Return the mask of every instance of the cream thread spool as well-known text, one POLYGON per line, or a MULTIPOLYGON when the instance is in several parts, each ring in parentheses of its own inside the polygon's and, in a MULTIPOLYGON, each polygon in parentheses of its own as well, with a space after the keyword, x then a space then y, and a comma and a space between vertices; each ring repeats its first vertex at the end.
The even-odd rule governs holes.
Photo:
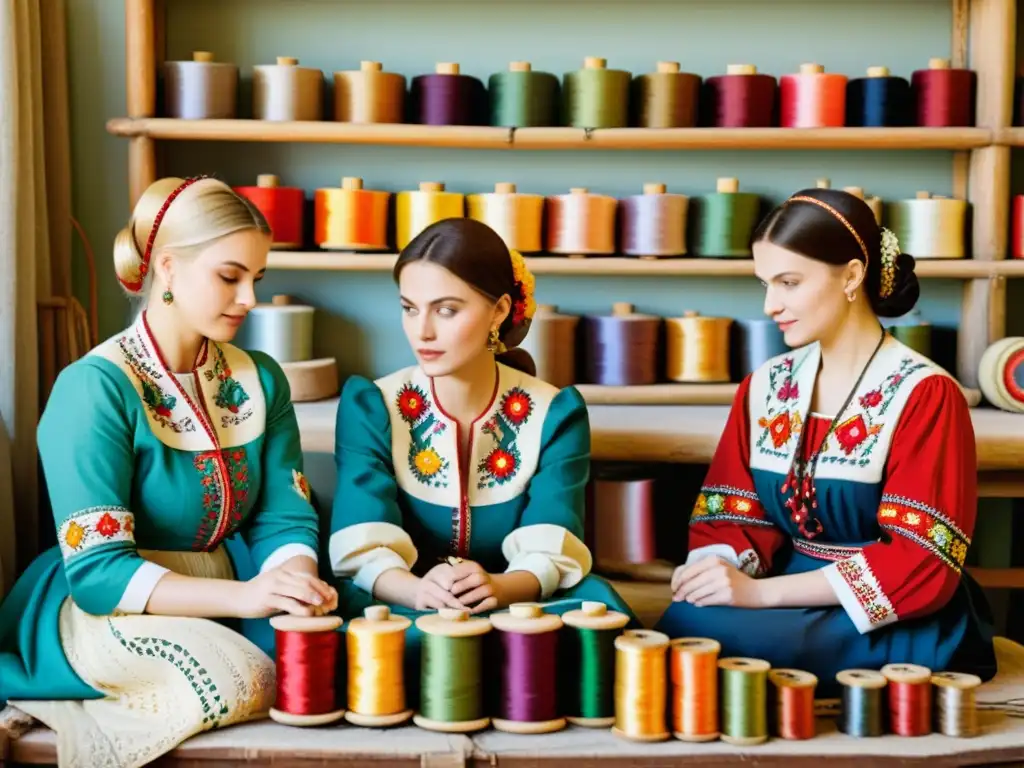
POLYGON ((547 251, 554 254, 567 255, 572 259, 590 255, 613 255, 616 249, 616 212, 619 202, 613 197, 591 193, 586 187, 573 187, 567 195, 548 196, 545 208, 547 222, 547 251))
POLYGON ((401 646, 404 650, 404 634, 412 622, 406 617, 392 615, 386 605, 373 605, 366 608, 363 617, 353 619, 347 628, 348 648, 348 692, 349 707, 344 718, 354 725, 366 727, 386 727, 398 725, 407 721, 413 716, 413 711, 405 707, 405 687, 403 675, 403 658, 401 652, 397 652, 397 657, 389 659, 383 658, 379 660, 382 667, 387 667, 389 675, 393 676, 392 684, 399 687, 399 691, 391 690, 396 703, 392 712, 376 713, 361 711, 363 689, 374 686, 373 671, 359 669, 357 645, 376 635, 403 634, 401 646))
POLYGON ((688 311, 680 318, 666 318, 666 376, 669 380, 679 382, 726 382, 730 381, 729 362, 729 348, 732 318, 704 317, 693 311, 688 311))
POLYGON ((622 253, 646 259, 662 257, 683 256, 687 254, 686 238, 689 198, 684 195, 667 193, 667 185, 660 183, 644 183, 642 195, 630 196, 619 201, 619 223, 621 230, 622 253))
POLYGON ((966 257, 965 229, 967 209, 967 201, 932 195, 926 191, 918 191, 915 199, 892 202, 889 207, 889 227, 897 236, 901 250, 912 255, 916 259, 961 259, 966 257))
POLYGON ((535 253, 543 250, 542 236, 543 228, 544 196, 540 195, 518 193, 515 183, 497 182, 492 193, 469 194, 466 199, 468 217, 485 223, 500 235, 508 247, 523 253, 535 253))
POLYGON ((404 115, 407 81, 403 75, 383 71, 381 62, 363 60, 360 64, 360 69, 353 71, 338 71, 333 73, 334 91, 334 121, 361 124, 398 124, 404 122, 404 115))
POLYGON ((167 61, 164 66, 164 111, 168 117, 180 119, 234 119, 237 115, 238 88, 239 72, 238 67, 232 63, 214 61, 214 53, 207 51, 194 51, 191 61, 167 61))
POLYGON ((249 312, 244 325, 244 346, 264 352, 280 364, 311 360, 315 307, 293 303, 292 298, 286 295, 274 295, 271 304, 257 304, 249 312))
POLYGON ((576 384, 576 354, 577 336, 580 318, 578 316, 559 314, 555 305, 539 304, 537 308, 531 326, 530 331, 520 347, 532 356, 536 364, 538 378, 560 388, 576 384))
POLYGON ((396 222, 397 246, 400 251, 427 227, 436 222, 448 218, 462 218, 465 214, 465 197, 462 193, 446 192, 444 183, 436 182, 421 182, 418 190, 398 192, 396 199, 396 222))
POLYGON ((268 121, 320 121, 323 114, 323 89, 324 79, 322 70, 299 66, 298 58, 281 56, 276 58, 276 65, 254 65, 253 70, 253 111, 254 119, 268 121))
POLYGON ((980 361, 978 379, 980 388, 986 400, 995 407, 1011 413, 1024 413, 1024 337, 1005 337, 988 346, 984 352, 980 361))

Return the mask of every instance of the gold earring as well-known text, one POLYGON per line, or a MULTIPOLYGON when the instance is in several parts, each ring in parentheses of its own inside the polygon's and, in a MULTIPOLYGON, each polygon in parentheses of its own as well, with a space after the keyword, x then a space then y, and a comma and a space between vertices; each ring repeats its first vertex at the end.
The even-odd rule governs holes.
POLYGON ((488 336, 487 349, 491 352, 497 351, 500 340, 499 337, 498 329, 492 328, 488 336))
POLYGON ((856 291, 848 291, 846 294, 848 300, 851 304, 856 298, 856 291))

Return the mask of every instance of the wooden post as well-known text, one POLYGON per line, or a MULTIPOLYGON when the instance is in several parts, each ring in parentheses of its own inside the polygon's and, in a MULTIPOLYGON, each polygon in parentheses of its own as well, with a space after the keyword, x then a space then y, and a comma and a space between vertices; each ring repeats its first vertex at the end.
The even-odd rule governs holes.
MULTIPOLYGON (((126 19, 126 88, 128 117, 133 118, 153 117, 156 113, 156 46, 157 0, 125 0, 126 19)), ((156 178, 156 160, 155 143, 149 137, 137 136, 130 139, 129 154, 129 204, 132 208, 143 192, 156 178)))

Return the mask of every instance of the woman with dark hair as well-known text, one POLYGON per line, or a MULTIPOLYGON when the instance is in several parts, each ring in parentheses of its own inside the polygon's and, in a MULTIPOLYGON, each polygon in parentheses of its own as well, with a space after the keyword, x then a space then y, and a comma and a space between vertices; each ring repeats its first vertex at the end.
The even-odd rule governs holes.
POLYGON ((443 220, 425 229, 401 253, 393 272, 400 291, 403 327, 418 363, 373 382, 355 375, 345 383, 336 420, 337 485, 328 553, 334 574, 342 580, 339 603, 349 616, 378 600, 407 615, 444 608, 464 608, 479 614, 503 608, 514 602, 546 601, 556 613, 578 607, 582 599, 604 601, 610 609, 629 610, 610 585, 590 573, 592 558, 584 539, 585 490, 590 467, 590 435, 587 408, 576 388, 559 389, 536 378, 531 355, 515 347, 526 337, 535 308, 533 278, 520 254, 509 250, 498 234, 480 222, 461 218, 443 220))
POLYGON ((977 503, 975 441, 968 405, 956 381, 935 364, 886 333, 877 318, 900 316, 911 310, 920 295, 912 257, 900 252, 894 233, 879 227, 866 203, 846 192, 809 188, 789 198, 760 224, 753 242, 754 270, 766 288, 764 312, 779 324, 792 351, 769 360, 740 384, 723 434, 690 520, 688 559, 674 573, 671 585, 673 600, 657 627, 672 636, 701 635, 720 640, 723 654, 761 657, 777 667, 797 667, 817 674, 821 692, 836 691, 836 672, 853 667, 879 668, 890 662, 916 663, 937 670, 973 671, 988 680, 995 672, 991 625, 983 595, 963 568, 975 525, 977 503))

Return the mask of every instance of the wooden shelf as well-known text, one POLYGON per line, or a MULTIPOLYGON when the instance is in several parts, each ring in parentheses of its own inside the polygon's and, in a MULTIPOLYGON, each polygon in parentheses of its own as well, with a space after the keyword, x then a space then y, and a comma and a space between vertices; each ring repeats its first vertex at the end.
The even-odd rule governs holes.
POLYGON ((559 127, 545 128, 512 128, 481 126, 435 126, 412 124, 360 124, 325 121, 261 121, 249 119, 186 120, 170 118, 119 118, 108 120, 107 129, 112 135, 167 140, 184 140, 324 143, 489 149, 558 150, 586 149, 593 150, 756 150, 779 149, 802 150, 968 150, 988 146, 992 141, 992 132, 985 128, 851 128, 799 129, 782 128, 588 129, 559 127))
POLYGON ((998 129, 995 133, 994 143, 1002 146, 1019 147, 1024 146, 1024 127, 1010 127, 998 129))
MULTIPOLYGON (((536 256, 525 259, 534 274, 565 275, 648 276, 754 276, 752 259, 681 258, 643 259, 627 257, 596 257, 574 258, 558 256, 536 256)), ((359 253, 324 251, 280 251, 270 252, 267 268, 275 270, 302 270, 390 272, 398 256, 393 253, 359 253)), ((930 278, 965 279, 997 277, 1024 277, 1024 259, 984 260, 966 259, 918 260, 915 269, 919 276, 930 278)))

